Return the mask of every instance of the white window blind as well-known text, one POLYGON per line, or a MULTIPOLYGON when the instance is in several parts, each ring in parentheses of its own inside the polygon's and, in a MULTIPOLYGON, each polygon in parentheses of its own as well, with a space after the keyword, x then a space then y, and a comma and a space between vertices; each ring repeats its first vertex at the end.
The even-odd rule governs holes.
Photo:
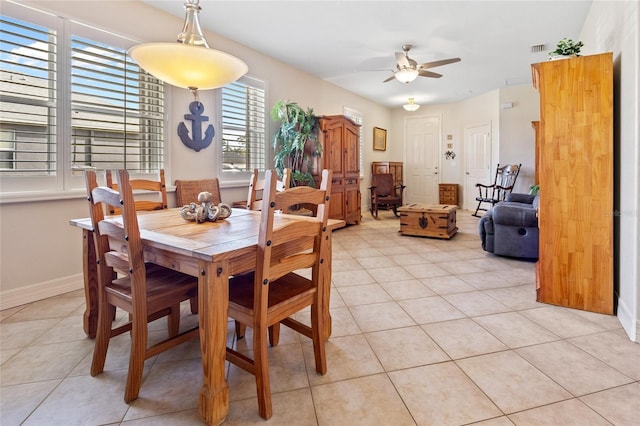
POLYGON ((73 35, 71 50, 71 89, 72 167, 95 167, 99 169, 117 169, 124 168, 136 173, 158 172, 163 163, 163 124, 164 120, 163 97, 163 86, 161 82, 145 73, 126 55, 126 51, 73 35))
POLYGON ((57 53, 56 49, 57 41, 56 31, 3 16, 0 22, 0 62, 2 66, 0 82, 0 127, 2 138, 0 142, 4 152, 0 172, 0 176, 13 175, 47 175, 56 173, 56 109, 57 93, 56 89, 57 77, 56 69, 57 53), (10 147, 12 155, 6 153, 10 147))
POLYGON ((252 171, 255 167, 262 171, 265 169, 266 148, 265 87, 264 82, 248 77, 242 77, 241 79, 222 88, 221 93, 222 133, 222 165, 223 173, 234 173, 252 171))

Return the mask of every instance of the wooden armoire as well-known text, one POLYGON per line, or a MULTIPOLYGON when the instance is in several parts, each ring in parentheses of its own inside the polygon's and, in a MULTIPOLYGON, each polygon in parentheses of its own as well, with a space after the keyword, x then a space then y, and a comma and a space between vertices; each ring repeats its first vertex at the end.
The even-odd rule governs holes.
POLYGON ((321 170, 327 168, 333 170, 329 218, 342 219, 348 224, 359 224, 361 220, 361 203, 359 157, 359 126, 347 117, 339 115, 319 117, 319 140, 322 146, 322 155, 314 159, 313 174, 317 185, 319 185, 321 170))
POLYGON ((540 188, 539 221, 539 260, 537 266, 537 300, 541 302, 612 315, 614 290, 613 275, 613 191, 613 65, 611 53, 600 54, 532 64, 533 83, 540 95, 540 120, 536 127, 536 162, 540 188))

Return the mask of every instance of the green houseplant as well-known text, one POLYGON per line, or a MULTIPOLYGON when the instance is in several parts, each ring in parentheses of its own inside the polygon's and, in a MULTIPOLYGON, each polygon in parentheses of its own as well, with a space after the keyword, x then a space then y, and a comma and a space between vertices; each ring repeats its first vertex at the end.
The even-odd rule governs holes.
POLYGON ((279 176, 283 175, 283 170, 288 167, 291 171, 291 182, 292 186, 314 185, 313 177, 311 173, 310 155, 315 157, 322 155, 322 147, 318 140, 317 134, 318 128, 318 121, 311 108, 304 109, 294 102, 280 100, 272 107, 271 114, 273 121, 279 121, 280 125, 273 137, 273 146, 275 151, 274 166, 279 176))
POLYGON ((555 58, 559 56, 579 56, 581 49, 584 45, 581 41, 575 42, 571 39, 564 38, 556 44, 556 49, 548 54, 551 59, 555 58))

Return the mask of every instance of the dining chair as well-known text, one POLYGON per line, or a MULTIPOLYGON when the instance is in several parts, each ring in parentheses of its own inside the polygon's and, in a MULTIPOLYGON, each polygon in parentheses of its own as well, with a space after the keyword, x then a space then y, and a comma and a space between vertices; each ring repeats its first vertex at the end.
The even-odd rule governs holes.
MULTIPOLYGON (((159 174, 159 179, 156 181, 148 179, 131 179, 130 183, 133 191, 140 191, 141 198, 135 200, 135 208, 139 211, 144 211, 159 210, 168 208, 167 196, 165 180, 165 173, 164 169, 160 169, 159 174), (152 196, 150 200, 147 195, 152 196)), ((119 185, 113 181, 111 170, 106 170, 106 178, 107 186, 117 191, 119 185)), ((120 213, 118 206, 109 206, 109 214, 120 213)))
POLYGON ((177 206, 180 207, 187 205, 193 202, 198 202, 198 194, 201 192, 210 192, 213 197, 212 201, 214 205, 218 205, 221 201, 219 182, 217 178, 211 178, 213 179, 190 180, 175 180, 176 190, 176 198, 177 206))
MULTIPOLYGON (((258 169, 254 169, 250 178, 247 202, 247 209, 252 210, 262 210, 262 200, 265 183, 265 180, 259 178, 259 173, 258 169)), ((282 180, 277 180, 276 187, 276 191, 284 191, 290 188, 291 178, 291 171, 288 167, 283 170, 283 175, 282 180)))
POLYGON ((196 326, 180 333, 180 302, 197 297, 197 278, 158 265, 145 263, 142 242, 139 230, 132 189, 127 170, 118 171, 118 191, 107 187, 98 186, 95 170, 86 171, 86 182, 98 267, 98 320, 93 357, 90 372, 93 377, 103 371, 109 344, 111 338, 129 331, 131 339, 129 363, 124 399, 128 403, 136 399, 140 390, 145 360, 188 340, 199 337, 199 330, 196 326), (168 338, 148 346, 148 323, 167 315, 168 338), (104 207, 121 205, 122 224, 104 218, 104 207), (112 327, 112 320, 117 307, 129 313, 129 321, 123 325, 112 327), (118 271, 119 278, 113 274, 118 271))
POLYGON ((229 284, 229 304, 228 315, 235 320, 253 328, 253 359, 227 346, 227 360, 255 376, 259 413, 265 420, 271 417, 272 409, 267 346, 268 327, 278 324, 282 324, 312 339, 313 343, 316 371, 324 375, 327 370, 324 340, 324 324, 322 318, 323 285, 328 253, 328 231, 327 226, 331 177, 331 171, 323 169, 320 189, 304 186, 292 188, 283 192, 277 192, 275 172, 268 170, 265 174, 265 186, 258 241, 255 271, 233 277, 229 284), (301 203, 317 205, 317 216, 281 223, 276 212, 301 203), (297 321, 292 315, 310 306, 310 325, 297 321), (310 279, 297 273, 305 270, 311 270, 310 279))

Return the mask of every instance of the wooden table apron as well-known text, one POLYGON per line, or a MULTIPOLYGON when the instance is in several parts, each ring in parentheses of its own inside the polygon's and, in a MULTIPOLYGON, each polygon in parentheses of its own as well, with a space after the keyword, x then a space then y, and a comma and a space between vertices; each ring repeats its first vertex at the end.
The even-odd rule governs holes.
MULTIPOLYGON (((146 260, 198 277, 199 286, 199 323, 204 381, 199 396, 200 417, 208 424, 217 425, 223 422, 228 412, 229 396, 224 374, 228 303, 228 276, 252 270, 255 264, 256 249, 260 218, 260 212, 234 208, 231 217, 223 221, 202 223, 186 222, 181 218, 179 208, 152 212, 141 212, 138 216, 139 224, 146 260)), ((70 220, 70 224, 83 229, 83 265, 86 308, 83 319, 84 332, 90 337, 95 337, 98 305, 96 257, 90 218, 70 220)), ((330 231, 324 263, 327 269, 324 282, 322 309, 327 339, 331 336, 331 319, 329 311, 331 276, 331 235, 330 231)), ((290 215, 276 215, 276 221, 311 220, 305 217, 290 215)), ((329 220, 329 229, 335 229, 345 224, 341 220, 329 220)))

